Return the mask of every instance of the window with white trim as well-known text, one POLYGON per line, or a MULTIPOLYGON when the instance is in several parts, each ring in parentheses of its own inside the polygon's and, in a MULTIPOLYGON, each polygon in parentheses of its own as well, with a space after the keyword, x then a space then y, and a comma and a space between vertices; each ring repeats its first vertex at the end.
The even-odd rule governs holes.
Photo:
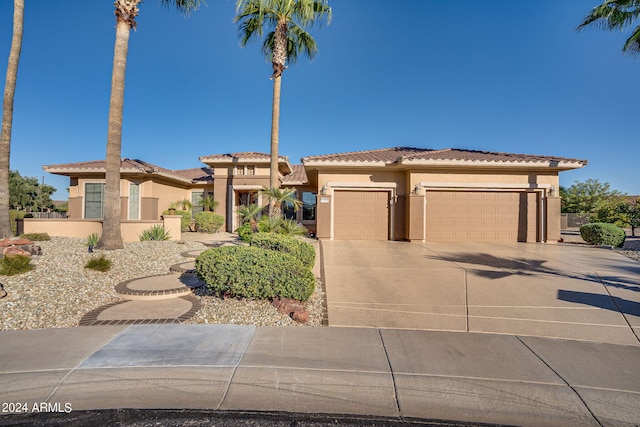
POLYGON ((139 184, 130 182, 129 185, 129 220, 136 220, 140 219, 140 191, 139 184))
POLYGON ((103 219, 104 199, 104 191, 105 183, 85 183, 85 195, 84 218, 87 219, 103 219))

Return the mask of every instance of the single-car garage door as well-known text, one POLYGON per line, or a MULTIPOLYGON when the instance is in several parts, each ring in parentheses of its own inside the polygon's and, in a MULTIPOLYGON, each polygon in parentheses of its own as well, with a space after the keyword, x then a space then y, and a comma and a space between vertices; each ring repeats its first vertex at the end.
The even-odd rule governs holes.
POLYGON ((389 236, 389 212, 388 207, 389 191, 334 191, 334 239, 341 240, 387 240, 389 236))
POLYGON ((537 219, 536 197, 535 193, 498 191, 427 191, 426 222, 426 241, 467 241, 500 242, 536 241, 537 225, 537 219))

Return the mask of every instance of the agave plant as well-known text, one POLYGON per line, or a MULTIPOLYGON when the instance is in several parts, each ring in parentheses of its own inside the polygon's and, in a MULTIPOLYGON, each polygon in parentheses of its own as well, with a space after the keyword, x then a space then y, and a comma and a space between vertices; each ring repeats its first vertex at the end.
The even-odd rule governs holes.
POLYGON ((303 236, 307 234, 308 230, 303 225, 298 223, 292 219, 282 219, 279 224, 278 233, 286 235, 292 235, 303 236))
POLYGON ((163 225, 155 225, 149 229, 143 231, 139 237, 140 241, 165 241, 170 239, 171 237, 169 233, 163 225))

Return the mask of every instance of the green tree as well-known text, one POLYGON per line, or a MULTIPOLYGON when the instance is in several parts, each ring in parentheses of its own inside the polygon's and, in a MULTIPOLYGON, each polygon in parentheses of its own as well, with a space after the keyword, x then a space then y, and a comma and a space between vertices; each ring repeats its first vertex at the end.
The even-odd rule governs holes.
MULTIPOLYGON (((634 21, 637 21, 640 16, 640 0, 605 0, 603 3, 593 8, 589 14, 577 28, 578 32, 591 24, 600 28, 608 30, 625 30, 633 25, 634 21)), ((636 55, 640 53, 640 25, 637 25, 623 47, 622 51, 632 55, 636 55)))
POLYGON ((10 171, 9 182, 9 192, 10 196, 9 201, 10 209, 30 211, 40 211, 46 209, 53 209, 55 206, 50 196, 57 191, 55 187, 48 185, 39 183, 37 178, 33 177, 23 177, 16 171, 10 171))
POLYGON ((330 23, 332 12, 327 0, 237 0, 237 14, 233 21, 239 24, 239 31, 241 46, 245 46, 251 40, 262 38, 266 31, 262 45, 262 52, 271 60, 273 71, 271 78, 273 82, 272 117, 270 155, 270 188, 279 188, 278 169, 278 161, 281 78, 287 64, 296 62, 299 55, 304 54, 311 60, 318 51, 316 42, 307 30, 317 24, 330 23))
POLYGON ((287 204, 292 205, 295 210, 299 209, 302 205, 302 202, 297 197, 295 189, 287 188, 282 189, 278 188, 267 188, 265 187, 258 191, 269 198, 270 203, 273 207, 271 211, 271 216, 276 217, 281 217, 282 207, 283 204, 287 204))
POLYGON ((13 29, 12 41, 8 61, 3 101, 3 109, 2 122, 0 136, 0 238, 5 238, 11 236, 11 223, 9 203, 10 196, 9 191, 10 151, 14 103, 14 99, 20 55, 21 51, 23 30, 24 14, 24 0, 14 0, 13 29))
MULTIPOLYGON (((121 145, 125 76, 130 30, 137 28, 135 19, 139 13, 139 6, 143 0, 115 0, 116 31, 109 110, 106 156, 105 199, 103 230, 98 247, 109 250, 123 248, 120 224, 121 207, 120 190, 121 145)), ((161 4, 167 6, 175 6, 180 12, 187 13, 199 7, 201 0, 160 0, 161 4)))
POLYGON ((602 183, 597 180, 589 179, 584 182, 576 182, 569 188, 561 188, 560 193, 562 198, 561 201, 563 213, 596 213, 612 196, 620 196, 623 194, 616 190, 611 190, 609 183, 602 183))

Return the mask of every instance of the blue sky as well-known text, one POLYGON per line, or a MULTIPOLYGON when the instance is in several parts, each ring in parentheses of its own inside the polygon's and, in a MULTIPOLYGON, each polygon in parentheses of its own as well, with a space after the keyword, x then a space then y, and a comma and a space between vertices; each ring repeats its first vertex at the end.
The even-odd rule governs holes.
MULTIPOLYGON (((580 0, 463 0, 452 2, 425 0, 332 0, 334 18, 330 25, 312 31, 320 50, 313 63, 303 58, 283 74, 279 152, 296 164, 304 156, 399 146, 470 149, 561 156, 589 160, 587 168, 560 174, 562 186, 593 177, 629 194, 639 194, 637 114, 639 60, 619 53, 628 34, 590 29, 577 33, 575 28, 598 1, 580 0)), ((170 169, 200 167, 198 156, 228 152, 269 150, 272 87, 270 63, 261 55, 259 42, 240 48, 237 36, 234 1, 214 0, 187 18, 153 0, 142 3, 137 31, 130 34, 122 144, 122 157, 137 158, 170 169)), ((43 173, 41 165, 104 159, 115 26, 112 1, 26 0, 23 46, 16 91, 10 167, 25 176, 45 177, 45 182, 58 188, 56 199, 67 199, 68 178, 43 173)), ((0 1, 0 53, 3 81, 11 38, 13 1, 0 1)))

